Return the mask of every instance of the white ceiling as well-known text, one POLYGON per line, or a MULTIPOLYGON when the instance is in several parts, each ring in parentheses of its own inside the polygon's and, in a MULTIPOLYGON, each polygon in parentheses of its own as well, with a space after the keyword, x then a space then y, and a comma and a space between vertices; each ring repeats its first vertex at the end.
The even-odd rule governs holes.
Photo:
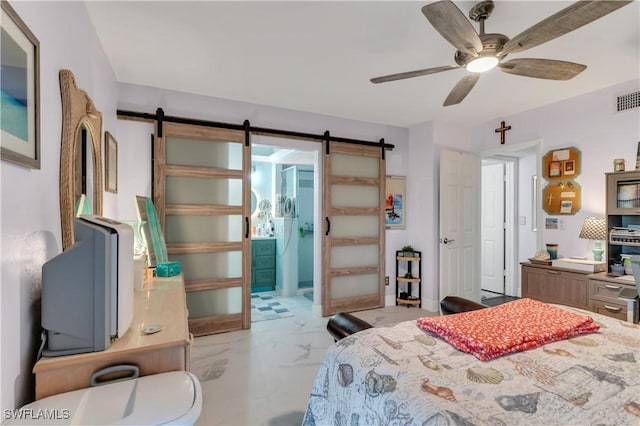
MULTIPOLYGON (((495 69, 485 74, 461 104, 444 108, 442 104, 449 92, 466 71, 462 69, 426 76, 375 85, 368 81, 372 77, 444 65, 454 65, 453 56, 455 49, 434 30, 420 11, 425 2, 380 1, 253 1, 184 1, 87 1, 87 8, 118 81, 390 125, 407 126, 432 120, 474 124, 526 110, 640 77, 640 1, 635 2, 579 29, 535 48, 508 56, 556 59, 586 64, 588 68, 574 79, 567 81, 550 81, 510 75, 495 69)), ((486 23, 486 31, 501 33, 511 37, 572 3, 568 1, 495 1, 495 10, 486 23)), ((475 2, 457 1, 465 16, 475 2)))

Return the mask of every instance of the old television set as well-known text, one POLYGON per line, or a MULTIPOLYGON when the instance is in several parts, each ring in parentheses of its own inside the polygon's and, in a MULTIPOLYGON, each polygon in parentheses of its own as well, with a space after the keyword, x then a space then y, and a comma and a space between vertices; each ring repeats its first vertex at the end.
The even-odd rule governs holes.
POLYGON ((42 352, 43 356, 56 356, 101 351, 109 348, 113 339, 124 335, 130 326, 133 318, 133 229, 128 225, 107 218, 90 215, 82 215, 74 219, 74 244, 44 264, 42 270, 41 324, 43 329, 44 348, 42 352))

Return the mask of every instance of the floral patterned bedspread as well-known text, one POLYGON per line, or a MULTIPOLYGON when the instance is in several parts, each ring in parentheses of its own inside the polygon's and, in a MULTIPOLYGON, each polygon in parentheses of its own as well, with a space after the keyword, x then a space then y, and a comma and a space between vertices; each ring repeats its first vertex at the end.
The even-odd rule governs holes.
POLYGON ((640 327, 601 315, 572 308, 565 309, 592 316, 601 329, 597 332, 551 343, 535 349, 508 355, 486 362, 457 350, 443 340, 420 330, 414 321, 403 322, 394 326, 368 329, 343 339, 329 349, 319 369, 308 403, 303 424, 308 425, 497 425, 591 425, 595 424, 640 425, 640 327))

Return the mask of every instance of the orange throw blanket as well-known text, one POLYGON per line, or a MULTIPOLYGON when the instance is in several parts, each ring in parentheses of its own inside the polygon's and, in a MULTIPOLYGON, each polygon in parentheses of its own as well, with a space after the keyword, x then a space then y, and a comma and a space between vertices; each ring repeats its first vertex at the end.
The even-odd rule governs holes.
POLYGON ((574 336, 598 331, 599 327, 591 317, 570 312, 532 299, 525 298, 489 308, 446 316, 418 318, 417 324, 420 329, 433 333, 445 340, 459 350, 472 354, 483 362, 507 354, 535 348, 552 342, 569 338, 574 336))

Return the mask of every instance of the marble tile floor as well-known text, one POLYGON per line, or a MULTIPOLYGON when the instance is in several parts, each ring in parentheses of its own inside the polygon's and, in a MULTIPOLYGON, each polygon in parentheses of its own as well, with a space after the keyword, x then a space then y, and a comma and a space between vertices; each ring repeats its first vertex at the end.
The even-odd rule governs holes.
MULTIPOLYGON (((318 317, 311 312, 311 301, 301 295, 286 299, 288 305, 296 314, 292 317, 253 323, 251 329, 196 338, 190 350, 190 370, 200 379, 203 391, 203 406, 201 415, 196 424, 201 425, 249 426, 258 425, 281 426, 300 425, 306 408, 307 400, 321 360, 326 350, 334 342, 326 330, 327 318, 318 317)), ((434 314, 422 309, 393 306, 353 313, 357 316, 379 327, 434 314)))

